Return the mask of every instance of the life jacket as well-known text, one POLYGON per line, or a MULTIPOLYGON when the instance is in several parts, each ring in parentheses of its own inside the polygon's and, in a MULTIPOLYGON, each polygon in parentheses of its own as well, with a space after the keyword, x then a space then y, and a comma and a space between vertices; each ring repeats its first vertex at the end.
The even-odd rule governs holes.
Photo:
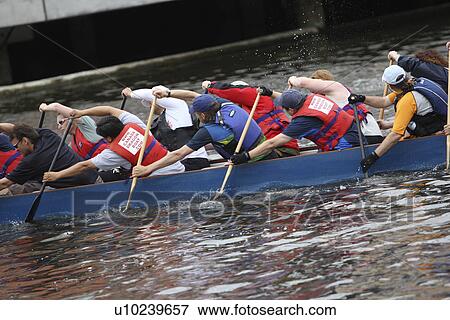
POLYGON ((433 108, 434 112, 440 115, 447 116, 448 104, 448 96, 446 92, 436 83, 428 79, 424 78, 417 78, 413 87, 413 90, 418 92, 424 96, 429 101, 433 108))
MULTIPOLYGON (((173 151, 178 149, 185 145, 195 134, 198 129, 195 125, 188 127, 183 127, 172 130, 169 126, 166 120, 166 113, 165 111, 153 122, 151 131, 155 138, 159 142, 170 151, 173 151)), ((193 124, 195 121, 193 118, 193 124)))
POLYGON ((95 143, 91 142, 85 138, 80 129, 76 128, 75 134, 72 136, 71 147, 76 153, 86 160, 90 159, 102 152, 103 150, 108 148, 107 140, 101 139, 95 143))
MULTIPOLYGON (((208 131, 214 141, 213 145, 217 152, 227 159, 229 159, 234 152, 238 142, 241 136, 247 120, 249 116, 243 109, 230 102, 223 102, 218 112, 217 111, 215 122, 206 124, 204 126, 208 131), (233 138, 230 140, 231 135, 233 138)), ((264 136, 260 128, 253 119, 252 121, 246 135, 242 146, 243 150, 249 151, 258 145, 258 144, 264 136)))
MULTIPOLYGON (((397 108, 397 104, 405 94, 412 91, 416 91, 425 97, 429 102, 433 110, 428 113, 420 115, 416 113, 411 120, 411 121, 407 128, 407 131, 414 136, 427 136, 442 130, 446 123, 447 111, 447 101, 448 97, 444 90, 436 83, 426 78, 417 78, 411 90, 407 91, 399 98, 397 97, 394 102, 395 111, 397 108)), ((418 109, 421 106, 417 106, 418 109)))
MULTIPOLYGON (((273 100, 269 97, 265 96, 261 96, 253 117, 253 118, 260 127, 264 135, 269 139, 273 138, 283 131, 288 126, 290 122, 289 118, 285 114, 280 106, 275 106, 273 100)), ((242 107, 247 113, 251 113, 251 108, 256 97, 256 88, 245 85, 232 85, 228 83, 212 82, 207 91, 208 92, 228 100, 242 107)), ((294 139, 281 146, 299 151, 299 147, 296 140, 294 139)))
MULTIPOLYGON (((116 153, 128 161, 134 166, 137 164, 141 147, 144 139, 145 130, 135 123, 126 124, 120 133, 109 145, 110 150, 116 153)), ((148 165, 159 160, 165 156, 168 152, 154 137, 153 135, 149 134, 147 139, 146 146, 142 162, 142 165, 148 165)))
POLYGON ((0 178, 4 178, 6 175, 14 170, 23 158, 22 156, 18 151, 14 150, 9 150, 11 151, 4 152, 0 152, 0 178))
POLYGON ((298 117, 314 117, 320 119, 323 123, 322 127, 318 130, 315 130, 306 136, 304 137, 312 141, 323 151, 331 151, 338 144, 340 139, 345 135, 353 123, 353 118, 348 113, 344 111, 335 103, 331 100, 321 95, 315 94, 310 94, 307 98, 304 103, 292 117, 294 119, 298 117))
MULTIPOLYGON (((356 102, 356 106, 358 117, 360 122, 367 122, 366 118, 368 113, 370 113, 365 106, 365 104, 363 103, 358 102, 357 104, 356 102)), ((352 105, 350 104, 346 104, 342 109, 349 114, 354 118, 354 110, 352 105)), ((352 92, 349 87, 343 86, 349 91, 350 95, 352 92)))

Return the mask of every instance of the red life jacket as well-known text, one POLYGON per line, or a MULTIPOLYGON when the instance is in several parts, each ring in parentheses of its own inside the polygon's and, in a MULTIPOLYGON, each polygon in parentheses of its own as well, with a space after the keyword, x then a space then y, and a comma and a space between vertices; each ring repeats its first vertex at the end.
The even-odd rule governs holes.
MULTIPOLYGON (((261 96, 253 117, 268 140, 281 133, 289 125, 290 121, 283 111, 281 107, 276 107, 270 97, 265 96, 261 96)), ((256 88, 248 86, 234 86, 229 84, 213 82, 208 89, 208 92, 229 100, 239 105, 248 113, 250 113, 256 96, 256 88)), ((292 149, 299 150, 299 147, 296 140, 294 139, 282 146, 292 149)))
POLYGON ((294 119, 302 116, 319 118, 323 122, 323 126, 317 131, 305 137, 306 138, 312 141, 323 151, 329 151, 333 150, 340 140, 346 133, 353 123, 353 119, 349 114, 344 111, 335 103, 331 100, 321 95, 316 94, 312 94, 308 96, 303 105, 292 117, 294 119))
POLYGON ((95 143, 91 142, 85 138, 80 129, 76 127, 75 135, 72 136, 71 147, 76 153, 86 160, 90 159, 94 157, 103 151, 103 150, 108 148, 107 140, 101 139, 95 143))
POLYGON ((9 150, 11 151, 4 152, 0 152, 0 178, 2 178, 6 176, 6 175, 14 170, 23 158, 21 154, 18 151, 14 150, 9 150))
MULTIPOLYGON (((137 164, 145 132, 145 130, 135 123, 130 123, 125 126, 121 132, 109 146, 110 150, 116 153, 128 161, 134 166, 137 164)), ((146 148, 143 156, 142 165, 148 165, 164 157, 168 152, 154 137, 153 135, 149 134, 146 144, 146 148)))

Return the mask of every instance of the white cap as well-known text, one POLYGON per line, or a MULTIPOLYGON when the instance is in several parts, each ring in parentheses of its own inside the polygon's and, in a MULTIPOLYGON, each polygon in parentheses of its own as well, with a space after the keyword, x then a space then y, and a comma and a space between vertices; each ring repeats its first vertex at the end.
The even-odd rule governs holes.
POLYGON ((397 65, 392 65, 388 67, 387 67, 384 72, 382 77, 382 81, 386 82, 387 84, 394 85, 398 84, 405 80, 406 76, 406 74, 405 70, 401 67, 397 65))
POLYGON ((240 86, 248 86, 248 83, 247 83, 243 81, 237 80, 239 81, 235 81, 231 83, 231 85, 240 86))

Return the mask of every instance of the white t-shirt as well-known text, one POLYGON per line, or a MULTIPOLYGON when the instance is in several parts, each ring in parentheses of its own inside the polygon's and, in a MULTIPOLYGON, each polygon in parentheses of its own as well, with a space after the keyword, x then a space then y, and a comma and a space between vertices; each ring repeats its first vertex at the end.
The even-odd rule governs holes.
MULTIPOLYGON (((132 167, 131 163, 116 153, 108 149, 105 149, 99 154, 93 158, 91 160, 98 169, 106 171, 111 170, 118 167, 121 167, 128 170, 132 167)), ((180 173, 185 171, 185 167, 178 161, 177 162, 164 168, 154 171, 150 176, 157 175, 163 175, 176 173, 180 173)), ((138 117, 125 111, 119 116, 119 120, 125 125, 129 123, 134 123, 138 125, 145 130, 146 126, 138 117)), ((149 134, 151 135, 151 131, 149 134)))
MULTIPOLYGON (((367 123, 365 121, 361 121, 361 132, 366 136, 382 136, 382 133, 375 118, 374 118, 372 114, 368 113, 366 117, 367 123)), ((339 94, 333 95, 332 94, 326 95, 329 99, 333 100, 340 108, 342 108, 348 104, 348 97, 351 93, 345 88, 348 93, 348 95, 343 95, 339 94)), ((342 84, 340 86, 344 87, 342 84)))
MULTIPOLYGON (((161 98, 163 99, 158 99, 157 104, 161 107, 165 109, 165 115, 168 126, 173 130, 184 127, 189 127, 193 125, 191 116, 189 112, 189 107, 187 103, 183 100, 175 98, 161 98)), ((146 107, 150 106, 154 98, 154 96, 151 89, 139 89, 133 91, 131 97, 135 99, 141 100, 141 103, 146 107)), ((207 158, 207 154, 205 148, 203 147, 198 150, 193 152, 184 158, 207 158)), ((162 86, 159 86, 161 88, 168 89, 162 86)))

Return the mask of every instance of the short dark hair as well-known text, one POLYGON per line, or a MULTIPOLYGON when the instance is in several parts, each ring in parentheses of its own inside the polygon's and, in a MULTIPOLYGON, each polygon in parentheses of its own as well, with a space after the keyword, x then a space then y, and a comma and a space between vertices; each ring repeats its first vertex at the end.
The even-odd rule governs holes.
POLYGON ((219 102, 214 102, 210 109, 211 110, 209 110, 205 112, 200 112, 203 113, 205 116, 205 122, 208 123, 215 122, 216 118, 216 113, 217 115, 218 110, 220 110, 221 106, 219 102))
POLYGON ((24 138, 28 138, 34 146, 34 144, 36 144, 39 138, 39 133, 32 127, 28 125, 24 124, 20 123, 22 124, 15 124, 13 130, 10 135, 11 139, 14 139, 21 140, 24 138))
POLYGON ((108 117, 104 117, 97 121, 97 128, 96 130, 97 134, 105 138, 109 137, 113 139, 115 139, 120 133, 123 129, 124 128, 124 124, 116 117, 112 116, 106 116, 108 117))

